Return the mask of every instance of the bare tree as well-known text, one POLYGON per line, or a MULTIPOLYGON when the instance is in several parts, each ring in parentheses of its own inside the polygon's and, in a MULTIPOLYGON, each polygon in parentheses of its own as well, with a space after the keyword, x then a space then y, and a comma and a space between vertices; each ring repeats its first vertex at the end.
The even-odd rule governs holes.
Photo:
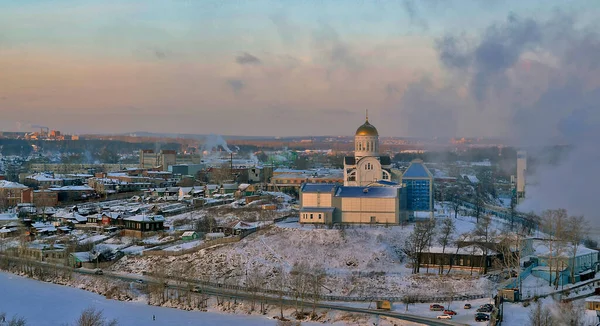
POLYGON ((488 216, 483 216, 481 219, 481 223, 478 223, 473 233, 473 235, 477 238, 477 242, 479 243, 478 247, 480 247, 482 251, 482 260, 481 264, 483 268, 482 273, 485 274, 487 273, 487 257, 489 252, 489 248, 491 244, 491 240, 495 237, 496 233, 491 227, 491 218, 488 216))
POLYGON ((13 326, 25 326, 27 325, 26 318, 15 315, 12 318, 7 320, 6 317, 6 313, 4 312, 0 312, 0 325, 13 326))
POLYGON ((557 325, 582 326, 587 325, 585 322, 585 314, 581 305, 576 305, 571 302, 555 302, 556 309, 552 309, 557 312, 555 319, 557 325))
POLYGON ((322 293, 322 289, 326 277, 326 273, 325 269, 321 266, 316 265, 312 267, 308 277, 313 306, 312 314, 311 315, 311 319, 316 319, 316 307, 321 297, 322 293))
POLYGON ((283 299, 285 291, 287 287, 287 277, 285 271, 281 266, 277 266, 273 272, 274 276, 271 283, 272 288, 276 291, 279 302, 280 310, 280 320, 284 320, 283 311, 284 301, 283 299))
POLYGON ((554 281, 555 289, 558 289, 559 283, 560 271, 564 266, 564 261, 563 259, 565 255, 567 230, 568 216, 565 209, 555 209, 553 210, 547 210, 543 212, 541 217, 542 221, 542 229, 547 234, 546 241, 549 250, 547 258, 551 276, 549 280, 549 285, 552 285, 552 271, 554 270, 555 274, 554 281))
POLYGON ((418 302, 420 293, 419 289, 411 287, 412 286, 408 286, 404 288, 402 292, 403 296, 402 297, 402 301, 405 305, 405 310, 407 313, 409 309, 409 305, 418 302))
POLYGON ((435 229, 435 221, 430 219, 429 220, 417 222, 414 227, 413 232, 409 236, 404 245, 403 252, 412 260, 412 273, 415 274, 419 273, 420 269, 422 254, 426 248, 430 245, 435 229))
POLYGON ((115 319, 107 321, 103 314, 103 310, 98 310, 94 307, 90 307, 85 309, 75 323, 75 326, 114 326, 119 325, 115 319))
MULTIPOLYGON (((570 216, 568 219, 568 229, 566 233, 567 238, 571 245, 571 253, 572 261, 574 264, 577 254, 578 248, 581 243, 587 235, 587 224, 583 216, 570 216)), ((571 283, 575 283, 575 278, 574 276, 575 270, 574 266, 571 266, 570 271, 570 275, 571 283)))
POLYGON ((293 291, 296 302, 296 311, 297 317, 304 315, 304 302, 306 297, 310 290, 308 279, 308 274, 310 269, 307 263, 302 261, 294 264, 290 272, 290 285, 293 291), (298 306, 301 309, 298 312, 298 306))
POLYGON ((454 214, 454 218, 456 219, 461 206, 460 197, 460 193, 457 187, 453 187, 450 191, 451 201, 450 200, 452 211, 453 209, 454 214))
POLYGON ((448 245, 452 242, 454 233, 456 229, 454 222, 451 218, 445 218, 442 222, 439 232, 438 242, 442 247, 442 257, 439 262, 439 275, 443 274, 444 268, 444 264, 445 250, 448 245))
POLYGON ((456 248, 454 253, 451 257, 450 259, 449 268, 446 274, 447 276, 450 273, 454 264, 454 261, 461 247, 461 244, 469 237, 469 233, 464 233, 459 235, 457 239, 453 242, 456 248))
POLYGON ((551 312, 547 307, 543 307, 541 302, 537 302, 534 308, 530 310, 529 317, 529 322, 531 326, 549 326, 560 325, 555 323, 551 312))
POLYGON ((479 224, 480 217, 482 216, 483 210, 485 204, 484 197, 484 192, 483 192, 481 184, 479 183, 475 188, 475 189, 474 211, 476 219, 476 223, 479 224))

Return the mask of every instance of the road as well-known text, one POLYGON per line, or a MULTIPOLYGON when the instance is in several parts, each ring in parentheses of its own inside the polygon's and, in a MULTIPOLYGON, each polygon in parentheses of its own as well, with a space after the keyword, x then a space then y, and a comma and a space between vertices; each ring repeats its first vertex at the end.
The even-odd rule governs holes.
MULTIPOLYGON (((389 311, 361 308, 320 302, 316 304, 316 308, 384 316, 417 323, 434 326, 446 326, 450 325, 459 326, 464 324, 453 322, 449 320, 443 320, 389 311)), ((232 291, 227 289, 215 287, 201 286, 201 290, 203 294, 250 300, 261 301, 275 305, 283 304, 287 306, 295 306, 298 302, 292 299, 267 296, 240 291, 232 291)), ((95 270, 82 268, 75 269, 61 265, 51 264, 45 262, 33 261, 22 258, 1 255, 9 259, 21 261, 42 266, 57 268, 65 270, 69 270, 77 273, 120 280, 128 282, 135 282, 142 279, 145 283, 160 284, 156 279, 146 276, 122 274, 105 271, 102 275, 95 275, 95 270)), ((179 286, 172 281, 168 281, 168 287, 184 291, 188 291, 189 287, 179 286)), ((313 303, 304 301, 304 307, 312 307, 313 303)))

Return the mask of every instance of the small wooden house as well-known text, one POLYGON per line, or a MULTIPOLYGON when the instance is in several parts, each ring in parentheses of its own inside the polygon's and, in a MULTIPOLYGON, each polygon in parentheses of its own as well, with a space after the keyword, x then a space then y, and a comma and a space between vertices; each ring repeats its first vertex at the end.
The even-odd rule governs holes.
POLYGON ((199 234, 197 232, 193 231, 187 231, 183 233, 181 237, 182 240, 187 241, 194 240, 199 238, 199 234))

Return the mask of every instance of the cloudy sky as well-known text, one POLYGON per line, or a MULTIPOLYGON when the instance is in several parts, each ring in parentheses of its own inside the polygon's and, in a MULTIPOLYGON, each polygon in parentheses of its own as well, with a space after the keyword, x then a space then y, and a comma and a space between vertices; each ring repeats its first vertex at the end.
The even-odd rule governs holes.
POLYGON ((535 141, 542 138, 579 136, 600 123, 597 105, 600 98, 600 45, 595 18, 600 17, 600 1, 498 0, 477 1, 465 0, 302 0, 260 1, 240 0, 74 1, 0 0, 0 130, 32 131, 31 125, 42 125, 72 133, 104 133, 141 131, 239 135, 351 135, 369 110, 370 119, 383 136, 434 136, 447 137, 480 136, 522 137, 535 141))

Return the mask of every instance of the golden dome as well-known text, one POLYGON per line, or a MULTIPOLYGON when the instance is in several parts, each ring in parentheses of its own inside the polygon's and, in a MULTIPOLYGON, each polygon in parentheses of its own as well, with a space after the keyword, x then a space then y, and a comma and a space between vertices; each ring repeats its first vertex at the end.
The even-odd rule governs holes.
POLYGON ((358 128, 355 135, 358 136, 378 136, 378 132, 376 128, 372 125, 369 123, 368 118, 365 123, 358 128))

